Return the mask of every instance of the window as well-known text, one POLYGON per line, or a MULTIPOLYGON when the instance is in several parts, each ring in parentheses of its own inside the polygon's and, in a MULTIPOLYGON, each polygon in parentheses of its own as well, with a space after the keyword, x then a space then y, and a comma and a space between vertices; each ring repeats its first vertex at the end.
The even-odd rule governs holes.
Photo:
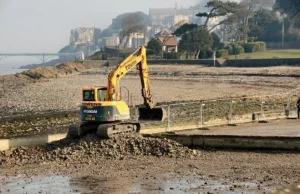
POLYGON ((98 100, 101 101, 105 101, 106 93, 107 90, 105 89, 98 89, 98 100))
POLYGON ((84 90, 83 93, 83 101, 95 101, 95 95, 93 90, 84 90))

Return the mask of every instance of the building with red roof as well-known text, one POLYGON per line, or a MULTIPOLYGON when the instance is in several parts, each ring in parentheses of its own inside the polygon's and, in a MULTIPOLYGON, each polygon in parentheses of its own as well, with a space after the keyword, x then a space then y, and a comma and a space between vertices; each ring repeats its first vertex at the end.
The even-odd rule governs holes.
POLYGON ((178 52, 178 42, 172 32, 172 31, 165 29, 155 34, 155 37, 162 43, 163 47, 163 51, 166 52, 178 52))

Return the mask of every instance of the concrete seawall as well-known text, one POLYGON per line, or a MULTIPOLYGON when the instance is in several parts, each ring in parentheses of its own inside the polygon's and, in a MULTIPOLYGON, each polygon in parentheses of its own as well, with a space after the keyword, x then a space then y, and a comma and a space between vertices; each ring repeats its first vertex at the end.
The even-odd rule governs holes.
MULTIPOLYGON (((279 66, 283 65, 290 66, 300 66, 300 58, 275 58, 273 59, 217 59, 215 63, 216 67, 223 67, 221 66, 228 67, 264 67, 279 66)), ((162 65, 177 65, 175 64, 182 65, 197 65, 210 66, 214 66, 214 60, 210 59, 188 60, 171 59, 169 60, 148 60, 148 64, 153 65, 159 64, 162 65)))
POLYGON ((30 147, 39 145, 43 145, 50 142, 57 141, 66 137, 66 134, 54 134, 52 135, 46 135, 30 137, 17 138, 9 139, 0 139, 0 151, 6 150, 8 149, 15 148, 23 146, 26 147, 30 147))
POLYGON ((206 147, 226 149, 226 148, 235 149, 264 149, 295 150, 300 151, 300 137, 290 137, 268 136, 239 136, 217 135, 188 135, 166 134, 161 135, 152 135, 152 137, 168 138, 188 147, 206 147))

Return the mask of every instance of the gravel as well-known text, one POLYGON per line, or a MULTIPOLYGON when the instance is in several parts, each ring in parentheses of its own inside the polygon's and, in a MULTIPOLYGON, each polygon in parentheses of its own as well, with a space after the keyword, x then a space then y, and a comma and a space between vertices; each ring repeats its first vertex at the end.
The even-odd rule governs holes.
POLYGON ((79 139, 66 138, 62 140, 48 144, 44 146, 40 146, 29 148, 24 147, 0 152, 1 160, 0 164, 5 165, 39 164, 45 162, 56 162, 75 161, 81 163, 93 159, 102 158, 122 160, 129 156, 153 156, 162 157, 164 156, 174 158, 188 158, 199 155, 200 151, 190 149, 170 140, 157 138, 143 137, 140 135, 120 136, 109 139, 101 139, 97 136, 93 134, 89 134, 83 138, 79 139))

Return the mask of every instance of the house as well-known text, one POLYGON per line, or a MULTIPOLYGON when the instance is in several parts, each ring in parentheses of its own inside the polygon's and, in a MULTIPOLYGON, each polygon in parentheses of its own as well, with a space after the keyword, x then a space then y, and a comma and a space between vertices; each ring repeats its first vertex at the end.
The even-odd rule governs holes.
POLYGON ((165 17, 165 18, 163 22, 164 25, 169 27, 173 27, 177 25, 178 24, 182 24, 180 25, 187 23, 189 23, 189 17, 184 15, 172 15, 174 16, 169 16, 165 17))
POLYGON ((70 41, 70 45, 76 45, 74 46, 81 44, 90 45, 94 45, 97 41, 101 33, 101 30, 96 28, 77 28, 72 30, 71 29, 70 41))
POLYGON ((177 11, 177 9, 175 8, 150 8, 149 11, 149 15, 151 20, 152 26, 161 25, 162 25, 165 18, 166 17, 176 15, 177 11))
POLYGON ((159 40, 162 44, 163 45, 163 49, 161 49, 165 52, 178 52, 178 43, 175 37, 170 30, 165 29, 155 34, 155 38, 159 40))
POLYGON ((147 42, 147 37, 145 32, 138 32, 131 34, 131 36, 128 42, 128 46, 129 48, 133 48, 137 49, 138 48, 142 45, 145 45, 147 42))
POLYGON ((109 47, 113 47, 121 45, 120 44, 120 38, 118 36, 114 35, 115 36, 107 37, 105 39, 105 45, 109 47))

